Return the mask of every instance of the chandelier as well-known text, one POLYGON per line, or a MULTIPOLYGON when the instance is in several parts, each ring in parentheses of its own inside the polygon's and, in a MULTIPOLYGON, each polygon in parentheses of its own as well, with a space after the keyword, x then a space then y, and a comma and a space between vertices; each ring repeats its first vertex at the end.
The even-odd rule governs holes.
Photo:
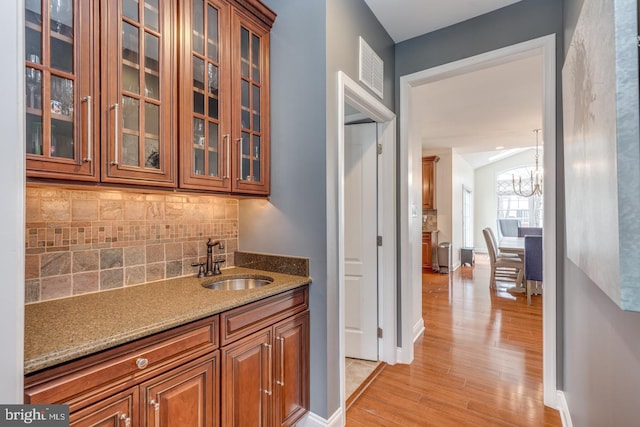
POLYGON ((524 197, 531 197, 535 195, 542 196, 542 176, 541 172, 538 167, 539 162, 538 143, 538 135, 541 129, 535 129, 536 137, 535 169, 535 174, 533 170, 530 173, 530 191, 524 190, 522 188, 522 177, 518 177, 518 185, 516 189, 516 182, 515 177, 512 173, 512 184, 514 193, 519 196, 524 197))

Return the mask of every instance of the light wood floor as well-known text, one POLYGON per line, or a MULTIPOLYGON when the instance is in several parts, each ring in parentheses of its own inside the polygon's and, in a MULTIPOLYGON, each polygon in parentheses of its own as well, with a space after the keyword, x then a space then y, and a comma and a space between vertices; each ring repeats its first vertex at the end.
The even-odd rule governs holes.
POLYGON ((415 346, 415 359, 411 365, 390 365, 385 368, 347 412, 347 427, 368 426, 562 426, 559 413, 543 405, 542 362, 542 296, 532 296, 532 306, 527 306, 524 294, 512 295, 505 291, 510 283, 498 283, 498 290, 490 290, 488 261, 485 255, 477 254, 475 268, 461 267, 450 276, 431 273, 423 273, 423 313, 426 329, 423 337, 418 339, 415 346))

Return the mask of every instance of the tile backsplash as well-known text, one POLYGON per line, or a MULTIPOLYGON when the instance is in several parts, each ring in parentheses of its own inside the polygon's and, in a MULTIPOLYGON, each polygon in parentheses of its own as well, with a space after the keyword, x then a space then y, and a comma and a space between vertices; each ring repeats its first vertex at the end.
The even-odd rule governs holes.
POLYGON ((215 256, 226 258, 225 267, 234 266, 233 253, 238 247, 238 199, 205 195, 148 193, 127 190, 81 189, 28 185, 26 191, 26 211, 25 302, 34 302, 105 290, 186 275, 196 274, 197 270, 191 263, 206 259, 206 242, 209 237, 225 242, 225 249, 214 248, 215 256))

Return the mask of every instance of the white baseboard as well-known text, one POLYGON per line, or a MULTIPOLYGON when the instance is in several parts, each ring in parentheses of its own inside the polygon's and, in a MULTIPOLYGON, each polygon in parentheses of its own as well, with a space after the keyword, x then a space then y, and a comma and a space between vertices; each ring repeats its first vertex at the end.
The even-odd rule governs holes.
POLYGON ((300 422, 295 425, 298 427, 341 427, 345 425, 346 421, 344 418, 342 408, 339 408, 328 420, 316 414, 311 412, 304 418, 300 422))
POLYGON ((558 405, 558 410, 560 413, 561 418, 563 427, 573 427, 570 413, 564 392, 559 390, 557 392, 558 397, 557 401, 558 405))
POLYGON ((421 337, 424 332, 425 328, 424 321, 421 316, 412 327, 412 342, 411 346, 405 354, 402 347, 397 347, 396 352, 396 362, 402 364, 408 364, 412 363, 413 359, 413 347, 417 339, 421 337))
POLYGON ((425 329, 424 319, 421 316, 420 319, 414 324, 413 329, 413 341, 412 341, 415 345, 415 343, 420 336, 424 333, 425 329))

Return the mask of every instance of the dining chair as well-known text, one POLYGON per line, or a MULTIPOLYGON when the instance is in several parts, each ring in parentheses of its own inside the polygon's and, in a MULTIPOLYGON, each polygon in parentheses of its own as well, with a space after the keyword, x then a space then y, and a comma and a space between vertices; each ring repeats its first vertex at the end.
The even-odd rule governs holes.
POLYGON ((517 283, 519 274, 524 267, 522 259, 510 257, 498 257, 497 255, 496 248, 492 240, 489 229, 483 229, 483 234, 487 247, 490 259, 491 270, 490 283, 490 288, 496 288, 496 279, 513 281, 517 283))
POLYGON ((518 227, 518 237, 524 237, 528 235, 537 236, 542 236, 543 231, 542 227, 518 227))
POLYGON ((497 219, 498 227, 498 232, 501 237, 506 237, 504 236, 513 237, 518 237, 518 228, 520 225, 520 220, 513 218, 501 218, 497 219))
POLYGON ((543 247, 542 236, 526 235, 524 238, 524 245, 525 249, 524 256, 524 265, 525 271, 524 276, 526 283, 526 292, 528 305, 531 305, 531 297, 532 293, 538 294, 538 287, 541 283, 543 279, 543 247), (535 290, 531 289, 535 283, 535 290))
POLYGON ((499 245, 496 238, 495 234, 491 228, 490 227, 486 227, 489 233, 493 243, 493 245, 496 251, 496 256, 497 258, 504 257, 508 257, 521 259, 521 258, 518 254, 514 253, 502 252, 499 249, 499 245))

